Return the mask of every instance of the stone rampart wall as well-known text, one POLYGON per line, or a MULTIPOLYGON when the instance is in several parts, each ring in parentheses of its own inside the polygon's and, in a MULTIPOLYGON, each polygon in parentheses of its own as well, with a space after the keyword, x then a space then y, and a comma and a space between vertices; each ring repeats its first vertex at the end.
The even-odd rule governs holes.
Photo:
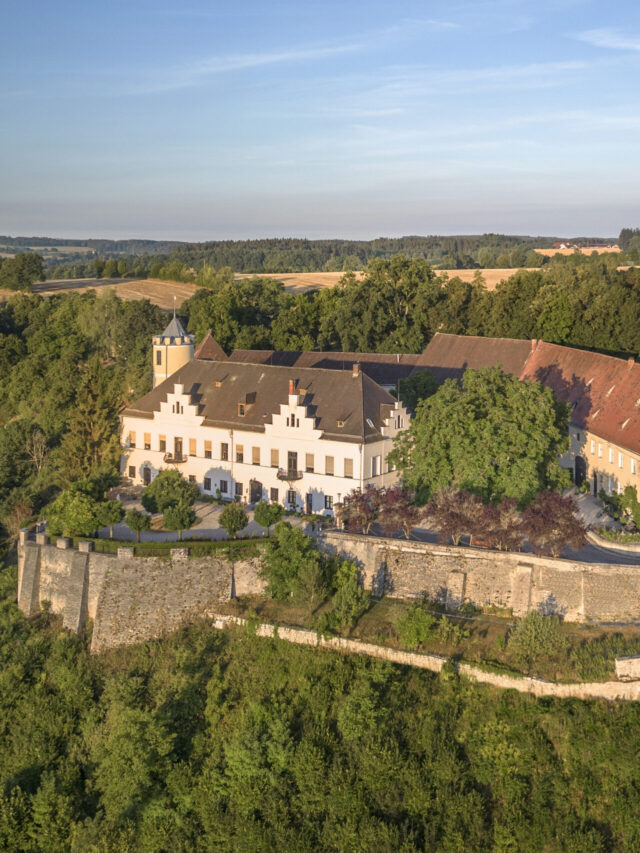
POLYGON ((18 604, 26 615, 31 615, 40 609, 43 601, 49 602, 53 612, 62 615, 64 627, 79 632, 90 618, 94 621, 91 650, 97 652, 122 645, 154 639, 175 630, 184 624, 209 615, 221 601, 228 601, 232 596, 263 591, 264 585, 258 574, 261 564, 259 559, 232 562, 212 556, 190 559, 186 549, 174 548, 170 557, 134 557, 132 548, 122 548, 118 556, 32 543, 25 536, 19 547, 18 604))
POLYGON ((385 594, 401 598, 429 597, 440 600, 453 610, 465 601, 480 607, 491 605, 512 609, 515 616, 523 615, 533 609, 561 615, 568 621, 640 621, 640 566, 581 563, 569 560, 541 558, 530 554, 473 549, 328 531, 318 537, 319 546, 328 553, 338 553, 355 561, 359 568, 364 586, 378 596, 385 594))

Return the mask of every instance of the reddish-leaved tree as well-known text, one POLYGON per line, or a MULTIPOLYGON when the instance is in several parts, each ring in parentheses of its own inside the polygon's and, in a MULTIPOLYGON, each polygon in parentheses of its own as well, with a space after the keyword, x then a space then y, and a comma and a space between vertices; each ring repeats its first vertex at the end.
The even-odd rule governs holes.
POLYGON ((435 494, 433 500, 425 506, 423 512, 427 522, 438 530, 440 540, 446 542, 450 539, 455 545, 459 544, 461 537, 466 534, 474 536, 482 537, 484 528, 485 506, 479 497, 466 491, 444 490, 435 494))
POLYGON ((389 536, 401 530, 407 540, 411 535, 412 529, 418 524, 423 512, 415 505, 413 495, 408 491, 397 485, 384 490, 381 495, 379 518, 383 532, 389 536))
POLYGON ((566 545, 577 551, 586 542, 586 530, 583 524, 576 516, 576 505, 572 497, 564 497, 559 493, 547 490, 539 493, 523 513, 523 532, 536 554, 558 556, 566 545))
POLYGON ((483 522, 487 527, 483 538, 493 547, 502 550, 521 550, 523 538, 522 515, 518 508, 516 499, 504 499, 498 506, 488 505, 485 509, 483 522))
POLYGON ((368 485, 363 492, 354 490, 344 498, 341 511, 341 517, 350 532, 360 532, 367 534, 373 524, 378 518, 381 500, 381 492, 372 485, 368 485))

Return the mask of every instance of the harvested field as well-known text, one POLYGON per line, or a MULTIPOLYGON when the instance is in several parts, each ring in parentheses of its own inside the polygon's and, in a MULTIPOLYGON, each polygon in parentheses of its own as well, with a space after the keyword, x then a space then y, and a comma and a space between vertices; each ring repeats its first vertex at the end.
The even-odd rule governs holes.
POLYGON ((91 289, 104 293, 108 291, 113 291, 121 298, 127 300, 134 300, 147 299, 154 304, 166 310, 172 309, 174 304, 173 296, 177 297, 177 306, 181 305, 183 301, 189 298, 199 289, 197 285, 189 283, 161 281, 152 279, 140 280, 98 279, 84 279, 80 280, 64 280, 45 282, 41 284, 34 285, 34 291, 44 297, 63 292, 82 292, 91 289))
POLYGON ((617 246, 610 247, 604 246, 606 247, 585 247, 582 249, 567 248, 563 249, 558 248, 556 249, 533 249, 537 253, 548 257, 552 257, 557 254, 566 256, 571 255, 577 252, 579 254, 583 253, 589 255, 594 252, 597 254, 620 253, 621 249, 617 246))
MULTIPOLYGON (((313 272, 311 273, 283 273, 251 274, 237 274, 233 277, 237 280, 255 277, 270 278, 283 282, 286 291, 293 293, 300 293, 323 288, 332 287, 336 285, 345 274, 342 272, 313 272)), ((361 277, 363 272, 356 272, 356 276, 361 277)))
MULTIPOLYGON (((521 270, 513 268, 498 268, 494 269, 486 268, 484 269, 440 270, 435 271, 439 275, 445 274, 450 278, 456 277, 466 282, 472 282, 476 273, 480 273, 487 290, 494 290, 499 282, 508 279, 521 270)), ((523 271, 534 271, 538 268, 523 268, 523 271)))

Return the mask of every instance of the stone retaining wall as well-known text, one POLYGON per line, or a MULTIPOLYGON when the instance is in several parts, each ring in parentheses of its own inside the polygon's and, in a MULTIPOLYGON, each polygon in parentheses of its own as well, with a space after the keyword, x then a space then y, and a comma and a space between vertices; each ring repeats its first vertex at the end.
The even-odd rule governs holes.
POLYGON ((569 560, 545 558, 529 554, 447 546, 422 542, 353 535, 329 530, 318 537, 319 546, 327 553, 338 553, 357 562, 364 586, 377 596, 388 595, 405 599, 423 596, 438 600, 453 610, 465 601, 479 607, 493 606, 511 609, 514 615, 521 616, 533 609, 560 615, 567 621, 640 621, 640 566, 581 563, 569 560))
POLYGON ((258 574, 261 564, 259 559, 231 562, 211 556, 190 559, 186 548, 173 549, 170 557, 134 557, 132 548, 120 548, 117 556, 33 543, 23 536, 18 549, 18 605, 28 617, 37 612, 45 601, 49 602, 52 612, 63 615, 63 626, 78 633, 90 618, 94 621, 91 651, 97 652, 122 645, 154 639, 175 630, 184 624, 208 615, 216 605, 237 595, 263 591, 264 584, 258 574))
MULTIPOLYGON (((560 698, 600 699, 613 700, 621 699, 640 701, 640 683, 604 682, 564 684, 548 682, 538 679, 526 677, 516 677, 490 672, 469 664, 451 662, 460 674, 476 682, 487 684, 503 689, 512 689, 537 696, 554 696, 560 698)), ((446 661, 444 656, 403 651, 340 637, 324 637, 313 631, 264 623, 256 625, 256 635, 268 638, 276 637, 292 643, 336 650, 346 653, 366 655, 394 663, 440 672, 446 661)), ((230 627, 247 625, 249 620, 227 615, 213 614, 213 626, 221 631, 230 627)))

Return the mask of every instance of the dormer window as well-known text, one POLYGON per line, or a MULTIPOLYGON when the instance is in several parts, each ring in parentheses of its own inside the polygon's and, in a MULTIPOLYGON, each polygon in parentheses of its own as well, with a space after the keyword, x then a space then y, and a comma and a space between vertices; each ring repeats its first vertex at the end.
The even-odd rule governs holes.
POLYGON ((245 415, 246 409, 246 405, 243 403, 238 403, 237 412, 238 410, 238 416, 240 417, 244 417, 245 415))
POLYGON ((345 422, 344 419, 338 419, 337 421, 337 425, 340 429, 341 428, 345 426, 345 422))

